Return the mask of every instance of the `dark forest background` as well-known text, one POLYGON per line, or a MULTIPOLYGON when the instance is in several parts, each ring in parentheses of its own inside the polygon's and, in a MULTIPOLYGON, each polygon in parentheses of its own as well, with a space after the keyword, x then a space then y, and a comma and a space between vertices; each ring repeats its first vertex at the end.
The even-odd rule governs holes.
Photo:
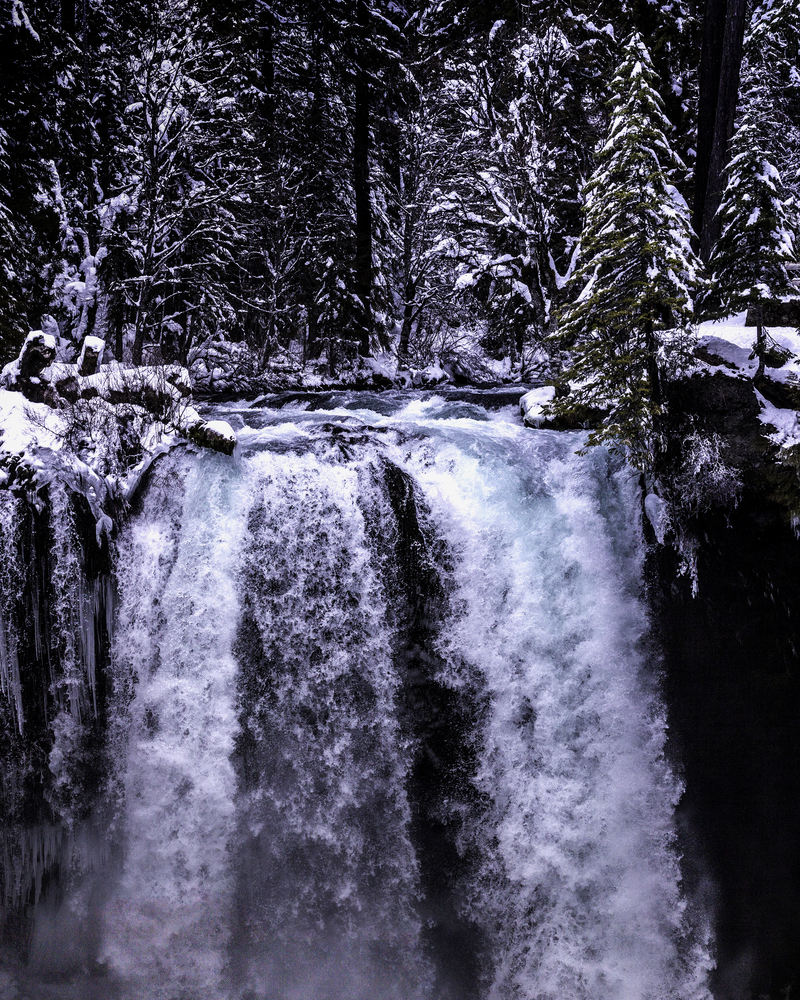
POLYGON ((246 342, 264 364, 290 348, 303 359, 394 349, 404 360, 430 360, 478 318, 484 348, 520 368, 552 339, 560 312, 579 291, 569 279, 584 222, 584 186, 596 169, 612 113, 613 81, 633 31, 649 52, 673 161, 663 167, 692 212, 694 250, 712 267, 736 129, 756 128, 761 158, 753 169, 774 195, 765 241, 797 230, 797 196, 800 191, 800 16, 796 0, 711 0, 538 2, 265 0, 1 0, 0 33, 0 333, 6 358, 15 356, 28 330, 41 328, 78 344, 85 334, 100 335, 118 360, 186 360, 192 347, 213 336, 246 342))

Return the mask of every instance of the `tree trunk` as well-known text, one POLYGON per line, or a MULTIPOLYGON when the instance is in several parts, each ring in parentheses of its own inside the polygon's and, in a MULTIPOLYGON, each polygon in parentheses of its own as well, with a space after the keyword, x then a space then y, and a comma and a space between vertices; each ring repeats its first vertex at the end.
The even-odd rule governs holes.
POLYGON ((356 58, 354 93, 353 148, 353 175, 356 217, 355 231, 356 253, 356 294, 362 305, 358 319, 359 354, 366 357, 369 353, 369 343, 372 321, 371 299, 372 283, 372 220, 369 174, 370 134, 370 97, 366 50, 367 46, 366 34, 368 23, 366 3, 362 0, 358 5, 359 36, 356 58))
POLYGON ((269 305, 266 322, 255 327, 256 336, 250 344, 261 354, 261 364, 267 366, 272 349, 271 340, 276 323, 275 298, 275 274, 277 263, 277 225, 274 190, 276 177, 275 90, 274 48, 275 44, 274 16, 272 10, 265 6, 262 11, 262 20, 260 30, 260 55, 262 82, 261 105, 261 136, 260 155, 262 172, 267 184, 274 191, 265 198, 261 217, 264 261, 263 276, 263 298, 269 305))
POLYGON ((411 332, 413 323, 417 284, 412 275, 415 224, 417 220, 417 210, 410 207, 406 211, 406 215, 403 230, 403 272, 404 294, 404 308, 400 339, 398 347, 398 359, 402 365, 408 365, 408 358, 411 332))
POLYGON ((114 291, 109 295, 108 308, 108 329, 112 336, 114 354, 117 361, 122 363, 124 350, 124 327, 123 320, 124 318, 122 298, 119 292, 114 291))
POLYGON ((135 365, 141 366, 143 362, 143 354, 146 320, 150 297, 151 289, 151 282, 147 281, 140 286, 140 295, 136 315, 134 338, 132 349, 132 360, 135 365))
POLYGON ((74 35, 76 22, 75 0, 61 0, 60 9, 60 26, 62 31, 70 36, 74 35))
MULTIPOLYGON (((322 41, 319 27, 312 25, 311 50, 311 73, 308 85, 312 94, 308 120, 308 148, 306 164, 309 170, 310 177, 309 188, 310 196, 318 203, 322 201, 320 176, 324 157, 322 152, 323 140, 323 112, 324 106, 322 41)), ((316 298, 319 291, 320 273, 319 264, 323 262, 318 260, 315 267, 307 269, 303 282, 308 324, 305 354, 306 360, 319 358, 323 347, 320 337, 319 320, 319 308, 316 298)))
POLYGON ((415 283, 409 278, 406 283, 403 319, 400 338, 398 348, 398 360, 402 365, 406 365, 408 361, 410 338, 414 312, 414 304, 416 289, 415 283))
POLYGON ((694 228, 699 238, 702 228, 709 167, 714 136, 718 100, 724 29, 727 0, 706 0, 703 22, 702 44, 698 80, 697 142, 693 214, 694 228))
POLYGON ((706 13, 708 24, 704 23, 703 54, 701 58, 700 103, 698 122, 698 156, 696 170, 695 223, 700 239, 700 253, 703 260, 707 261, 719 236, 720 224, 716 214, 724 192, 730 141, 734 130, 745 24, 746 0, 707 0, 706 13))
POLYGON ((757 302, 752 309, 755 314, 756 326, 756 343, 755 350, 758 360, 758 366, 755 378, 764 376, 766 345, 766 340, 762 317, 763 313, 761 302, 757 302))
POLYGON ((261 68, 263 84, 264 102, 264 123, 267 135, 270 141, 268 153, 272 154, 274 150, 271 143, 274 133, 275 106, 275 73, 274 56, 275 34, 275 19, 272 10, 265 6, 262 13, 261 36, 261 68))

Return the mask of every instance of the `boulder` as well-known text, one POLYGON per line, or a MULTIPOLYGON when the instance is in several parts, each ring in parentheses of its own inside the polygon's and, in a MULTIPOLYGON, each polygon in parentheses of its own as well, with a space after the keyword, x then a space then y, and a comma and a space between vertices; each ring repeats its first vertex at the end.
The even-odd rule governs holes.
POLYGON ((536 428, 542 427, 545 422, 544 408, 555 398, 555 386, 543 386, 534 389, 523 395, 519 402, 523 422, 526 426, 536 428))
POLYGON ((202 447, 228 455, 232 455, 235 449, 237 441, 236 434, 227 422, 215 420, 207 422, 200 420, 188 426, 187 435, 190 440, 202 447))

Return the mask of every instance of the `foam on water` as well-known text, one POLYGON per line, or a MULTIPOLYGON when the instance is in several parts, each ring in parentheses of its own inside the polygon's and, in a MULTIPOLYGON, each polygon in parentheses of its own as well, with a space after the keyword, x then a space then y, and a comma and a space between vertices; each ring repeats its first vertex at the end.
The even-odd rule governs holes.
MULTIPOLYGON (((666 717, 641 594, 642 550, 638 485, 631 472, 599 450, 577 458, 578 436, 526 430, 507 413, 487 420, 462 402, 399 400, 394 416, 366 411, 272 413, 235 409, 244 455, 236 461, 210 455, 162 459, 117 549, 119 596, 114 651, 111 735, 117 762, 116 813, 109 834, 122 860, 109 870, 96 956, 120 1000, 432 1000, 459 995, 436 942, 475 940, 483 970, 468 996, 485 1000, 705 1000, 710 959, 703 929, 681 896, 673 812, 681 790, 665 754, 666 717), (447 785, 441 760, 422 767, 436 731, 458 718, 465 726, 447 739, 465 742, 458 779, 447 785), (437 881, 437 857, 449 836, 449 870, 437 881), (418 705, 428 713, 425 733, 412 714, 418 705), (427 794, 424 774, 439 775, 427 794), (424 562, 428 580, 412 579, 424 562)), ((4 689, 14 692, 13 660, 7 650, 1 662, 4 689)))
POLYGON ((237 665, 231 651, 237 619, 236 570, 245 527, 246 497, 236 471, 218 457, 203 457, 166 486, 177 495, 170 503, 163 492, 153 494, 152 504, 134 524, 120 551, 122 611, 117 640, 118 674, 128 671, 135 688, 127 743, 123 743, 125 863, 119 883, 104 912, 104 945, 100 959, 127 984, 126 996, 177 998, 218 995, 227 953, 232 885, 228 848, 235 826, 235 779, 231 758, 236 731, 235 688, 237 665))
POLYGON ((484 676, 490 703, 479 782, 493 806, 475 835, 485 859, 482 876, 472 888, 471 910, 494 935, 496 964, 490 998, 618 1000, 707 997, 706 975, 711 965, 702 932, 690 925, 679 890, 680 877, 672 814, 681 790, 664 756, 666 719, 645 642, 647 624, 640 594, 642 547, 638 516, 638 488, 633 474, 598 451, 583 459, 571 454, 575 439, 494 426, 477 450, 456 437, 412 457, 410 463, 443 524, 456 558, 456 576, 464 610, 445 643, 453 661, 469 659, 484 676))
POLYGON ((260 997, 401 998, 416 994, 426 969, 418 948, 419 921, 414 912, 417 883, 416 859, 408 837, 409 812, 404 789, 406 755, 394 714, 395 687, 386 603, 366 539, 359 497, 370 481, 369 465, 307 455, 260 455, 250 463, 252 493, 242 577, 243 610, 239 649, 243 672, 240 684, 243 732, 240 760, 242 786, 239 848, 249 860, 240 878, 241 963, 239 974, 260 997))

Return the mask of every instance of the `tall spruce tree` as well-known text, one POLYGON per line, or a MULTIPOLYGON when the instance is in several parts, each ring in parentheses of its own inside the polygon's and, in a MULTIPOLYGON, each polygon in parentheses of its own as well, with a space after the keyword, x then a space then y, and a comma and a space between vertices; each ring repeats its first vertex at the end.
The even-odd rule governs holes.
POLYGON ((568 286, 574 300, 564 312, 558 336, 561 344, 574 352, 566 378, 573 384, 570 394, 554 402, 555 413, 569 417, 588 408, 606 409, 606 417, 590 436, 589 445, 604 442, 627 449, 634 463, 644 469, 651 464, 660 445, 657 418, 664 410, 663 378, 679 360, 682 344, 692 325, 693 297, 701 285, 700 264, 692 250, 689 209, 670 181, 681 165, 667 137, 669 127, 660 98, 653 85, 655 74, 648 50, 637 32, 626 43, 623 59, 612 82, 610 134, 598 157, 598 165, 586 186, 585 222, 580 242, 579 264, 568 286))
POLYGON ((787 197, 780 174, 773 164, 773 129, 766 109, 752 94, 731 142, 731 159, 728 165, 728 182, 719 211, 721 234, 709 261, 713 276, 713 286, 708 298, 718 313, 724 315, 748 307, 754 312, 757 330, 756 353, 759 358, 759 374, 763 371, 766 348, 766 337, 763 324, 763 303, 795 292, 785 265, 794 260, 794 243, 787 197))

